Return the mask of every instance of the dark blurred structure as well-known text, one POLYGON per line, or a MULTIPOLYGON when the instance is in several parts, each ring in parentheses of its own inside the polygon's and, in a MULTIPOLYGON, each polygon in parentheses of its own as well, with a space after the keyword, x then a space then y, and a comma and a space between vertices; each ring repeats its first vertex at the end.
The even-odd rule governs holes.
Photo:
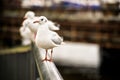
POLYGON ((119 66, 120 62, 119 64, 120 58, 120 53, 119 55, 120 51, 120 50, 115 48, 109 48, 101 47, 100 52, 101 50, 101 61, 102 59, 100 69, 100 75, 102 75, 101 78, 101 80, 119 80, 120 78, 119 74, 120 70, 120 64, 119 66))
MULTIPOLYGON (((120 54, 119 56, 120 50, 120 18, 119 7, 120 3, 119 2, 111 3, 100 3, 100 7, 97 7, 93 8, 90 6, 84 6, 73 4, 68 4, 70 3, 64 1, 59 4, 55 3, 54 2, 54 6, 46 7, 48 6, 42 7, 44 6, 35 6, 35 5, 28 7, 30 8, 25 8, 21 6, 22 2, 22 0, 1 0, 0 3, 2 5, 1 9, 0 22, 0 35, 1 33, 0 40, 0 49, 17 46, 21 45, 21 37, 19 33, 19 27, 20 27, 23 20, 23 17, 26 11, 30 10, 34 11, 37 15, 44 15, 50 19, 57 22, 61 25, 61 30, 57 32, 64 37, 65 41, 82 42, 91 43, 95 43, 100 45, 101 46, 100 51, 101 49, 101 60, 102 58, 100 69, 100 74, 103 78, 107 78, 112 76, 112 80, 117 76, 118 77, 117 71, 119 74, 120 70, 119 67, 118 67, 120 59, 120 54)), ((0 60, 2 59, 1 57, 0 60)))
POLYGON ((3 56, 3 54, 0 55, 0 80, 35 80, 39 77, 38 74, 37 70, 33 56, 33 55, 30 49, 27 51, 16 52, 12 52, 8 51, 10 52, 5 52, 3 56))

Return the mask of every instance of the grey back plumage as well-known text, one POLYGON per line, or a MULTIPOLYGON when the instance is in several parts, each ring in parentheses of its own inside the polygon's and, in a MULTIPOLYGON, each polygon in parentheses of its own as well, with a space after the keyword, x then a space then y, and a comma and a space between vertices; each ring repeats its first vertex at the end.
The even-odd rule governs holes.
POLYGON ((50 39, 57 45, 59 45, 63 42, 63 38, 62 38, 56 33, 55 33, 51 36, 54 36, 50 39))

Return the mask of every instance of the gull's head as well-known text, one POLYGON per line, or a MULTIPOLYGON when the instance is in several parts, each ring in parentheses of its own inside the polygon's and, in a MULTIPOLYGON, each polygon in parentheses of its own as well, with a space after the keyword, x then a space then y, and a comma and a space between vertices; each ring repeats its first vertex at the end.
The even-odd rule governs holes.
POLYGON ((40 16, 38 20, 37 20, 33 22, 36 23, 43 24, 47 22, 49 20, 44 16, 40 16))
POLYGON ((33 19, 35 17, 35 13, 32 11, 27 11, 25 14, 24 19, 29 19, 27 18, 33 19))

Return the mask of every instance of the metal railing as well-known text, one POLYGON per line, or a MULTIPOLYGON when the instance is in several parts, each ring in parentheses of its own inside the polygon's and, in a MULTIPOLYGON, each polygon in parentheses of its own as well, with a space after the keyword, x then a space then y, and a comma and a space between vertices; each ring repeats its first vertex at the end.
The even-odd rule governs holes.
POLYGON ((54 63, 55 62, 43 61, 42 62, 43 57, 45 54, 43 50, 44 49, 39 49, 34 45, 36 44, 32 44, 32 47, 33 51, 32 49, 36 63, 40 78, 40 80, 63 80, 63 79, 57 68, 54 63))

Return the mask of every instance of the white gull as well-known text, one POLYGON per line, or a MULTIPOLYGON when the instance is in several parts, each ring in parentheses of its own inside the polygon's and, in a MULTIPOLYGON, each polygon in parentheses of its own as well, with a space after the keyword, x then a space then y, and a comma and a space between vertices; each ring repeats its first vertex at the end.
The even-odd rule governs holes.
POLYGON ((38 28, 37 25, 39 24, 35 23, 33 25, 33 20, 34 22, 37 18, 36 16, 35 18, 35 13, 32 11, 27 11, 24 17, 25 20, 23 21, 22 25, 29 28, 35 35, 36 33, 38 28))
POLYGON ((20 32, 20 34, 22 38, 22 45, 30 45, 33 40, 34 36, 32 32, 31 32, 29 28, 22 26, 21 26, 19 30, 20 32))
POLYGON ((39 27, 36 35, 35 42, 37 46, 37 47, 45 49, 46 51, 45 59, 43 61, 45 60, 52 61, 52 58, 53 48, 59 46, 63 43, 63 40, 56 32, 52 31, 48 28, 48 24, 46 24, 48 20, 47 19, 46 17, 41 16, 40 15, 39 20, 33 22, 35 23, 39 23, 39 26, 37 27, 39 27), (47 59, 48 49, 51 49, 51 55, 50 59, 47 59))
MULTIPOLYGON (((22 38, 22 45, 27 45, 31 44, 32 40, 33 42, 34 35, 28 27, 25 27, 25 25, 22 25, 19 30, 20 34, 22 38)), ((28 19, 32 17, 33 15, 34 17, 34 12, 30 11, 26 12, 26 13, 24 17, 25 21, 24 19, 23 24, 27 23, 26 22, 26 19, 28 19)))

